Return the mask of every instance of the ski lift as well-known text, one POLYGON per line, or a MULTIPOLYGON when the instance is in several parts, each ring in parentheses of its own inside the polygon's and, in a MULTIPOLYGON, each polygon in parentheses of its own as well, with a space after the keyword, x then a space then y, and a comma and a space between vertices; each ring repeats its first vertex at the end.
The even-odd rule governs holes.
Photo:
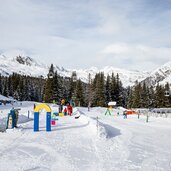
POLYGON ((54 77, 54 73, 53 72, 49 72, 48 77, 52 79, 54 77))
POLYGON ((169 91, 165 91, 165 97, 169 97, 170 95, 169 91))
POLYGON ((73 82, 76 82, 77 80, 77 75, 75 70, 72 74, 73 82))

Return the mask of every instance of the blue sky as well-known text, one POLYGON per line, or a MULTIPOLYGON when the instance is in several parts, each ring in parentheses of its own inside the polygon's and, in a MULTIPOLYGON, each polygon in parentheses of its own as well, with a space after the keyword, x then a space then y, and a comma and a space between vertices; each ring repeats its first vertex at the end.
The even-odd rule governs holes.
POLYGON ((169 0, 61 0, 0 0, 0 53, 23 54, 29 55, 37 60, 47 64, 53 63, 68 68, 87 68, 94 66, 101 68, 105 66, 111 66, 121 68, 144 70, 152 70, 171 59, 171 1, 169 0))

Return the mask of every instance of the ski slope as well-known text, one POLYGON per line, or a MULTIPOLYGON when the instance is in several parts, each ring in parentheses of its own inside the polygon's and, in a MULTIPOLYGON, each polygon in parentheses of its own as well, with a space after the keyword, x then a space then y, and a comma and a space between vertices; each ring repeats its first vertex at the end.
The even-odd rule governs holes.
MULTIPOLYGON (((21 108, 20 115, 19 128, 12 130, 8 130, 4 133, 0 133, 0 171, 29 171, 33 170, 40 171, 44 171, 48 170, 55 171, 125 171, 129 170, 134 171, 159 171, 157 170, 167 171, 171 171, 171 118, 162 118, 150 117, 149 122, 145 122, 146 118, 141 115, 139 121, 136 115, 128 116, 128 119, 123 119, 122 110, 117 117, 117 110, 113 111, 112 116, 104 115, 106 109, 101 107, 93 108, 88 113, 87 108, 75 108, 73 116, 60 117, 55 126, 52 126, 52 132, 45 132, 46 113, 43 110, 40 114, 40 132, 33 132, 33 113, 31 112, 33 109, 33 103, 29 102, 24 102, 21 107, 19 103, 18 106, 16 106, 21 108), (30 119, 27 119, 28 110, 30 113, 30 119), (76 115, 80 115, 79 119, 75 119, 76 115)), ((0 119, 5 118, 11 106, 0 107, 0 119)), ((58 107, 51 105, 53 111, 56 111, 58 107)))

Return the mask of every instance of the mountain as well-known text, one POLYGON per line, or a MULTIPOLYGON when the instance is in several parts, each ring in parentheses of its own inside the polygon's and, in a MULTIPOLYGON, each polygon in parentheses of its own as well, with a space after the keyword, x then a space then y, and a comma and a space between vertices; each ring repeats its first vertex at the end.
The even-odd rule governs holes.
MULTIPOLYGON (((6 57, 5 55, 0 55, 0 73, 5 76, 7 76, 13 73, 14 72, 19 74, 32 76, 37 77, 42 77, 46 78, 49 68, 50 67, 43 64, 37 62, 33 59, 31 57, 19 55, 13 58, 6 57)), ((91 74, 91 78, 94 78, 95 74, 99 72, 104 72, 105 76, 110 75, 113 73, 116 74, 118 73, 122 82, 124 86, 133 85, 137 79, 138 80, 140 81, 146 78, 148 74, 147 72, 132 71, 111 67, 107 66, 104 68, 99 70, 99 69, 95 67, 91 67, 90 69, 78 69, 80 70, 67 69, 54 65, 55 70, 62 76, 66 77, 70 77, 71 76, 73 71, 76 71, 77 75, 77 78, 81 78, 80 79, 85 82, 88 82, 88 77, 89 73, 91 74)))
MULTIPOLYGON (((7 76, 12 74, 14 72, 23 75, 25 75, 37 77, 42 77, 46 78, 49 70, 49 66, 45 65, 46 64, 39 63, 32 58, 27 56, 18 55, 18 56, 12 58, 10 57, 6 57, 6 56, 1 54, 0 57, 0 71, 1 75, 7 76)), ((62 67, 55 66, 55 68, 62 76, 66 76, 67 75, 67 71, 62 67)))
MULTIPOLYGON (((140 81, 138 82, 144 81, 149 85, 156 85, 159 81, 159 83, 163 84, 167 82, 171 83, 171 61, 164 65, 151 72, 152 73, 146 72, 134 71, 123 69, 116 68, 109 66, 104 67, 103 69, 99 69, 95 67, 92 67, 88 69, 80 69, 76 70, 70 69, 66 69, 62 67, 55 65, 54 66, 55 70, 62 76, 65 77, 69 77, 71 76, 73 71, 76 71, 77 75, 77 78, 81 78, 80 79, 85 82, 88 82, 88 75, 91 74, 91 78, 94 78, 95 74, 99 72, 104 72, 105 76, 110 75, 113 73, 116 75, 118 73, 124 87, 130 86, 134 85, 136 80, 140 81)), ((14 57, 8 57, 2 54, 0 56, 0 73, 5 76, 7 76, 13 73, 14 72, 19 74, 32 76, 37 77, 42 77, 46 78, 49 70, 49 66, 46 65, 36 61, 32 58, 28 56, 24 55, 18 55, 14 57)))
POLYGON ((118 73, 120 78, 122 82, 124 87, 130 86, 134 85, 136 80, 141 81, 145 79, 149 73, 147 72, 133 71, 122 69, 112 67, 108 66, 104 67, 104 68, 99 70, 98 68, 94 67, 93 67, 89 69, 81 70, 83 69, 77 70, 75 70, 77 74, 78 78, 82 78, 80 79, 86 82, 88 82, 88 76, 90 72, 92 78, 94 78, 95 74, 99 72, 103 72, 105 76, 110 75, 112 75, 113 72, 115 75, 118 73))
POLYGON ((7 57, 4 55, 0 55, 0 73, 5 76, 7 76, 13 73, 13 72, 24 75, 34 76, 36 77, 40 76, 44 76, 48 71, 48 70, 42 63, 42 65, 37 63, 36 61, 29 57, 24 57, 19 55, 19 56, 12 58, 7 57))
POLYGON ((147 85, 150 85, 155 86, 159 83, 164 85, 165 84, 168 82, 171 86, 171 61, 168 62, 155 70, 151 72, 149 76, 142 81, 145 81, 147 85))

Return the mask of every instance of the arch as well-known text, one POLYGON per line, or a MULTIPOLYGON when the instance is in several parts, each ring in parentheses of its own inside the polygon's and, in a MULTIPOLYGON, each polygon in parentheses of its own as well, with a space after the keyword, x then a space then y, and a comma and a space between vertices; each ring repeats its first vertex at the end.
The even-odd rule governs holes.
POLYGON ((45 104, 40 104, 36 106, 34 110, 34 112, 39 112, 41 108, 42 109, 45 109, 47 113, 48 112, 51 112, 52 111, 49 105, 45 104))
POLYGON ((39 131, 39 113, 40 109, 45 109, 46 111, 46 131, 51 131, 51 111, 52 111, 49 105, 45 104, 40 104, 36 106, 34 110, 34 130, 35 132, 39 131))

